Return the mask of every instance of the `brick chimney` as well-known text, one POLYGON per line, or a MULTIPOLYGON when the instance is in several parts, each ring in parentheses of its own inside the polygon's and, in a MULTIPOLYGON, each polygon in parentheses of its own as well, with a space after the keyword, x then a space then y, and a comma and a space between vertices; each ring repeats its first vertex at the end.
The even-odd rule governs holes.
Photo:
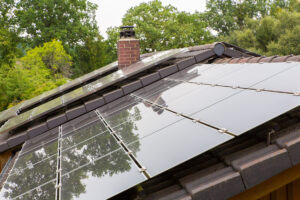
POLYGON ((121 69, 129 66, 134 63, 138 62, 140 59, 140 44, 139 40, 135 38, 135 31, 133 30, 134 26, 122 26, 121 29, 122 29, 120 33, 120 39, 118 42, 118 65, 119 69, 121 69))

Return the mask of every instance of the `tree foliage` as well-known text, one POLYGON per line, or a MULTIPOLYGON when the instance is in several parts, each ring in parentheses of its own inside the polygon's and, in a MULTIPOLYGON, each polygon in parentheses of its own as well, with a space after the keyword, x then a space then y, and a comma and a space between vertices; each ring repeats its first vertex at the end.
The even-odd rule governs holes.
POLYGON ((15 1, 15 9, 16 23, 20 31, 21 32, 25 33, 26 37, 30 45, 34 47, 50 41, 53 39, 57 39, 63 42, 64 46, 72 47, 76 46, 78 43, 83 42, 83 39, 92 35, 95 35, 98 31, 95 19, 95 13, 97 6, 86 0, 59 0, 61 1, 53 0, 24 0, 20 1, 15 1))
POLYGON ((115 60, 115 59, 109 56, 113 53, 109 51, 108 52, 106 42, 105 42, 100 34, 96 34, 98 35, 95 37, 89 37, 85 38, 83 44, 78 45, 74 48, 74 52, 72 52, 73 56, 74 65, 73 70, 73 77, 77 77, 97 69, 115 60))
POLYGON ((71 62, 71 56, 67 54, 63 47, 61 42, 54 39, 50 42, 44 43, 43 46, 40 46, 28 51, 27 50, 27 55, 22 58, 21 59, 22 63, 25 67, 29 67, 36 65, 37 62, 41 64, 42 66, 46 66, 50 71, 53 77, 58 77, 62 75, 65 77, 70 77, 70 68, 72 63, 71 62))
POLYGON ((300 54, 300 12, 294 11, 292 12, 288 10, 283 10, 278 11, 274 16, 266 16, 260 20, 256 19, 247 19, 246 23, 244 28, 240 30, 236 30, 232 31, 229 35, 224 37, 220 37, 220 39, 247 49, 249 49, 261 54, 270 55, 279 55, 300 54))
POLYGON ((294 5, 296 0, 235 0, 207 0, 207 11, 205 14, 205 18, 208 22, 210 27, 214 30, 218 32, 219 35, 228 35, 231 31, 240 29, 244 27, 246 22, 246 18, 256 19, 260 19, 266 16, 272 15, 278 11, 278 9, 285 8, 292 8, 294 5))
MULTIPOLYGON (((141 46, 141 50, 143 53, 183 47, 204 44, 212 41, 213 38, 209 31, 206 29, 207 25, 204 21, 200 13, 196 13, 192 14, 184 12, 180 12, 174 7, 170 5, 163 6, 160 0, 154 0, 147 3, 142 3, 139 5, 128 10, 122 20, 123 25, 131 25, 135 26, 136 35, 140 40, 141 46)), ((108 35, 109 40, 115 42, 116 40, 118 29, 114 28, 109 30, 108 35)), ((110 45, 116 45, 114 43, 110 45)))
POLYGON ((71 64, 70 60, 71 58, 63 49, 61 42, 54 40, 52 42, 46 43, 42 46, 27 51, 27 55, 17 60, 15 64, 11 66, 7 64, 3 64, 0 69, 0 110, 6 109, 8 107, 16 104, 24 100, 32 98, 40 94, 45 91, 52 89, 66 82, 66 78, 62 74, 66 72, 71 64))

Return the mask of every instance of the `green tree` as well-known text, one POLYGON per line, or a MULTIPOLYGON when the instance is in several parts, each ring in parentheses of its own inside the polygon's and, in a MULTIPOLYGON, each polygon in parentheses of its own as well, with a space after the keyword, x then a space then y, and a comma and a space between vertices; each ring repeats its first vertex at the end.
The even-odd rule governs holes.
POLYGON ((74 67, 73 65, 73 77, 77 77, 81 75, 85 74, 101 67, 113 61, 114 59, 109 56, 113 53, 108 51, 107 50, 107 46, 101 35, 97 34, 97 36, 95 37, 89 37, 85 38, 83 44, 81 44, 77 45, 74 49, 73 56, 74 67))
POLYGON ((27 51, 27 55, 17 60, 14 65, 3 64, 0 69, 0 110, 3 110, 24 100, 32 98, 46 91, 57 87, 65 83, 67 79, 62 75, 67 72, 70 66, 71 57, 64 51, 61 43, 55 40, 51 41, 53 42, 46 43, 42 46, 27 51))
POLYGON ((15 33, 6 28, 2 27, 0 27, 0 67, 5 64, 10 65, 8 66, 13 66, 18 52, 17 45, 18 40, 15 33))
POLYGON ((15 9, 16 22, 21 32, 26 34, 26 38, 33 47, 41 45, 46 42, 49 42, 53 39, 57 39, 63 42, 63 44, 69 47, 73 47, 82 42, 84 38, 96 34, 98 31, 95 19, 95 13, 97 6, 86 0, 59 0, 61 1, 53 0, 24 0, 20 1, 15 1, 15 9))
MULTIPOLYGON (((204 44, 212 41, 213 38, 209 31, 206 29, 207 25, 204 21, 200 13, 196 13, 192 14, 184 12, 180 12, 174 7, 170 5, 163 6, 160 0, 154 0, 147 3, 142 3, 139 5, 128 10, 122 20, 123 25, 134 25, 137 37, 140 39, 141 45, 141 49, 142 53, 165 50, 168 49, 186 47, 188 46, 204 44)), ((108 36, 111 45, 116 45, 110 41, 116 41, 118 36, 118 29, 114 28, 108 31, 108 36)), ((116 48, 114 46, 110 48, 116 48)))
POLYGON ((62 45, 62 42, 54 39, 50 42, 44 43, 43 46, 37 47, 33 49, 28 51, 26 56, 21 59, 23 63, 23 65, 27 67, 36 65, 36 62, 40 62, 42 66, 46 66, 51 72, 54 78, 55 77, 63 75, 65 77, 70 77, 71 74, 70 69, 72 63, 71 62, 72 59, 70 55, 66 53, 62 45))
POLYGON ((207 5, 206 3, 207 10, 205 14, 205 19, 209 22, 209 26, 214 30, 218 32, 219 35, 227 35, 231 32, 243 28, 245 25, 247 18, 251 18, 260 19, 268 15, 272 15, 278 11, 278 9, 285 8, 292 8, 295 0, 207 0, 207 5))
MULTIPOLYGON (((10 23, 16 28, 24 42, 23 46, 33 48, 41 45, 54 39, 61 41, 66 51, 74 58, 73 63, 72 74, 76 77, 95 69, 101 67, 108 62, 104 54, 105 45, 99 33, 95 17, 95 12, 98 6, 86 0, 63 0, 59 1, 55 0, 24 0, 20 1, 14 0, 4 0, 8 2, 5 11, 12 13, 13 17, 10 17, 10 23)), ((9 14, 5 14, 6 18, 10 16, 9 14)))
POLYGON ((271 55, 279 55, 300 54, 300 34, 299 30, 300 24, 300 12, 295 11, 293 12, 283 9, 278 11, 272 16, 267 16, 261 19, 250 19, 246 20, 246 23, 244 28, 240 30, 235 30, 231 32, 228 36, 224 36, 220 37, 220 39, 239 46, 256 52, 260 54, 271 55))

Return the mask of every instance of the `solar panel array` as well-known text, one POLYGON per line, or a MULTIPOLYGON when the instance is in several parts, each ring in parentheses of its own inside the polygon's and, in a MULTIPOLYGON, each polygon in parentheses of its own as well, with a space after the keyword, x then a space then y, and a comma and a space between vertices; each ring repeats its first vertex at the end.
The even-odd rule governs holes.
MULTIPOLYGON (((52 111, 60 108, 77 100, 87 96, 105 88, 134 75, 140 72, 148 69, 164 61, 173 57, 179 53, 187 51, 187 49, 176 49, 174 50, 170 50, 157 53, 142 60, 136 63, 131 66, 130 70, 126 69, 116 71, 108 75, 76 89, 72 91, 38 106, 21 114, 16 116, 8 121, 0 128, 0 132, 6 132, 11 130, 15 128, 38 118, 52 111)), ((48 92, 52 94, 55 90, 57 93, 60 89, 58 88, 48 92)), ((64 85, 60 87, 65 87, 64 85)), ((74 81, 77 82, 77 80, 74 81)))
POLYGON ((300 81, 296 75, 300 70, 300 63, 265 63, 263 64, 239 64, 197 65, 168 77, 88 113, 25 143, 21 153, 0 194, 0 199, 106 199, 137 185, 221 144, 262 124, 300 105, 299 87, 300 81))
POLYGON ((20 110, 23 110, 29 108, 29 107, 34 105, 60 93, 62 93, 73 87, 77 87, 86 82, 104 74, 117 69, 118 63, 119 62, 113 62, 113 63, 86 74, 85 75, 70 81, 67 83, 51 90, 43 93, 42 94, 31 99, 25 101, 11 108, 0 113, 0 123, 1 123, 7 120, 16 116, 20 110))

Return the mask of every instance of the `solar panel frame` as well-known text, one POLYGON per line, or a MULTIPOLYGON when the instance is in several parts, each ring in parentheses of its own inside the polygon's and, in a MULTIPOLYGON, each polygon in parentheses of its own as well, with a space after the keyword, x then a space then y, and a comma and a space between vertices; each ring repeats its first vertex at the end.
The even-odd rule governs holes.
MULTIPOLYGON (((50 182, 56 182, 57 161, 57 157, 53 155, 46 158, 46 159, 33 163, 31 159, 27 159, 31 156, 24 154, 18 157, 14 166, 3 186, 0 192, 1 199, 7 199, 8 194, 7 193, 11 194, 8 199, 12 199, 22 197, 26 194, 31 192, 38 188, 42 187, 50 182), (10 187, 10 190, 6 189, 10 187)), ((53 147, 57 150, 57 146, 53 147)), ((49 147, 53 144, 48 144, 49 147)))
POLYGON ((211 125, 226 129, 235 134, 238 135, 242 134, 258 126, 271 120, 276 117, 285 113, 299 106, 300 104, 300 97, 287 94, 267 92, 259 92, 251 90, 244 90, 244 91, 221 101, 212 106, 202 110, 201 111, 191 115, 191 117, 198 118, 202 120, 211 125))
POLYGON ((300 92, 300 81, 298 75, 299 73, 300 75, 300 63, 295 63, 297 64, 292 67, 291 67, 285 71, 282 72, 270 78, 259 83, 254 85, 253 87, 261 89, 268 90, 286 92, 292 93, 296 94, 300 92))
POLYGON ((233 138, 233 137, 227 134, 222 134, 215 129, 203 125, 199 123, 195 123, 188 119, 182 119, 176 123, 138 140, 128 144, 128 147, 139 161, 143 167, 147 170, 151 177, 156 176, 172 168, 221 144, 233 138))
POLYGON ((92 171, 92 165, 93 165, 100 171, 106 170, 107 173, 103 173, 101 177, 97 176, 93 173, 86 173, 89 177, 83 181, 85 182, 85 193, 77 197, 73 196, 73 200, 80 199, 91 199, 89 200, 98 199, 107 199, 120 193, 146 180, 146 177, 142 174, 128 155, 122 149, 113 152, 109 155, 104 156, 97 160, 96 160, 91 164, 87 165, 63 175, 61 180, 62 184, 61 191, 61 196, 64 200, 66 191, 65 186, 73 184, 73 180, 72 182, 65 180, 71 177, 77 176, 76 173, 82 174, 86 172, 92 171), (125 168, 128 170, 124 172, 119 172, 122 170, 122 166, 115 166, 115 161, 112 159, 121 160, 122 156, 127 162, 125 168), (107 170, 101 168, 105 168, 107 166, 111 166, 111 168, 107 170), (117 173, 115 172, 120 171, 117 173))

